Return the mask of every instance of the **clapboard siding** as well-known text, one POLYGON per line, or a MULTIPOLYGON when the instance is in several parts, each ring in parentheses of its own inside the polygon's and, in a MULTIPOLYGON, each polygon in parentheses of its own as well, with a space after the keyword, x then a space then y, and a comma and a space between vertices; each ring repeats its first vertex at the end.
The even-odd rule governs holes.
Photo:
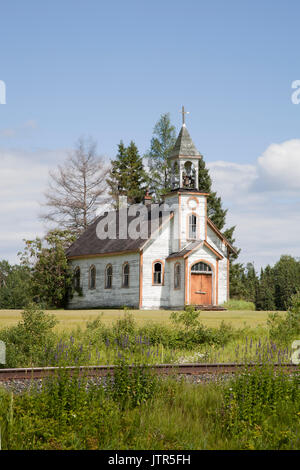
POLYGON ((227 258, 223 258, 225 259, 219 261, 219 279, 218 300, 218 304, 221 305, 228 300, 228 292, 227 288, 229 280, 228 278, 227 269, 227 258))
POLYGON ((184 284, 185 286, 184 259, 176 259, 168 262, 169 276, 169 307, 178 308, 184 308, 184 284), (175 289, 174 286, 175 277, 174 274, 175 273, 174 268, 176 263, 179 263, 181 268, 181 281, 179 289, 175 289))
POLYGON ((170 229, 170 225, 166 225, 162 230, 159 238, 154 239, 145 247, 143 255, 143 290, 142 288, 143 295, 142 308, 148 309, 168 307, 170 295, 170 269, 169 264, 166 259, 171 251, 170 229), (157 260, 162 260, 164 267, 164 285, 153 285, 153 281, 152 277, 153 273, 153 262, 157 260))
POLYGON ((118 307, 126 305, 136 307, 139 305, 139 269, 140 257, 138 253, 136 254, 126 254, 114 256, 97 257, 85 259, 72 260, 71 264, 74 269, 79 265, 81 272, 81 285, 83 296, 79 296, 76 292, 69 302, 69 308, 79 308, 110 307, 118 307), (122 267, 125 262, 129 263, 130 269, 129 288, 122 288, 122 267), (112 289, 105 289, 105 269, 108 264, 112 265, 113 270, 112 289), (89 270, 91 265, 96 266, 96 289, 89 289, 89 270))

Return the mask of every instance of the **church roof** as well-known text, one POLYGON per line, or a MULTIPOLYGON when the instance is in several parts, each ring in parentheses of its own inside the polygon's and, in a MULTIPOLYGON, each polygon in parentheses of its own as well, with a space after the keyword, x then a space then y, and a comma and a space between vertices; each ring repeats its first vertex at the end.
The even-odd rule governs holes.
MULTIPOLYGON (((150 237, 151 233, 151 217, 155 217, 155 211, 151 212, 151 205, 147 206, 142 206, 147 209, 147 215, 143 221, 146 226, 140 229, 143 234, 143 228, 147 238, 139 238, 135 239, 128 237, 125 239, 120 238, 119 221, 119 211, 114 211, 116 218, 116 227, 115 238, 110 238, 102 239, 97 236, 97 225, 109 214, 106 212, 96 219, 94 223, 90 225, 68 249, 66 253, 68 258, 73 258, 88 256, 109 254, 125 252, 138 252, 150 237)), ((137 218, 135 216, 127 216, 127 227, 129 226, 130 222, 137 218)), ((161 226, 163 221, 160 213, 158 225, 161 226)))
POLYGON ((169 156, 170 159, 175 158, 180 156, 195 157, 202 157, 202 156, 195 146, 185 125, 183 125, 178 136, 174 147, 172 151, 169 156))
POLYGON ((172 253, 166 258, 167 260, 170 259, 176 258, 183 257, 196 248, 204 241, 201 240, 198 240, 191 242, 185 247, 181 250, 182 251, 172 253))

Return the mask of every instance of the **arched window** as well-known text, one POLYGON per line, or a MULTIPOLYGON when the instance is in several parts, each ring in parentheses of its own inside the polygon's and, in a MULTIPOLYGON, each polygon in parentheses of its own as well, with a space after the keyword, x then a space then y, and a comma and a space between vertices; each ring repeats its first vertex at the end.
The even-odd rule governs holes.
POLYGON ((158 261, 157 261, 153 263, 153 285, 162 285, 163 283, 163 266, 162 262, 158 261))
POLYGON ((127 262, 123 264, 123 268, 122 283, 122 287, 129 287, 129 262, 128 264, 127 262))
POLYGON ((180 289, 181 287, 181 267, 180 263, 176 263, 174 267, 174 289, 180 289))
POLYGON ((75 290, 80 290, 81 274, 79 266, 77 266, 74 271, 74 286, 75 290))
POLYGON ((105 272, 105 288, 107 289, 111 289, 112 287, 112 278, 113 272, 111 264, 107 265, 105 272))
POLYGON ((192 266, 191 272, 195 274, 202 274, 200 273, 212 274, 212 268, 207 264, 203 262, 198 262, 192 266))
POLYGON ((188 223, 188 227, 189 239, 196 239, 197 237, 197 216, 194 214, 190 214, 192 215, 189 215, 188 223))
POLYGON ((91 289, 95 289, 96 287, 96 269, 94 265, 93 264, 90 268, 89 273, 89 288, 91 289))

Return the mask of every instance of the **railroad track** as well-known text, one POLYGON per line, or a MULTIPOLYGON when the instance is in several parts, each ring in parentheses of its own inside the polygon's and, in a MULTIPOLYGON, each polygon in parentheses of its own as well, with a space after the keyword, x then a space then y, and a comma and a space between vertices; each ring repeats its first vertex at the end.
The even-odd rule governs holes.
MULTIPOLYGON (((245 367, 245 363, 226 363, 204 364, 192 363, 190 364, 161 364, 150 366, 156 373, 164 375, 185 375, 200 376, 206 374, 210 375, 234 374, 243 371, 245 367)), ((0 369, 0 381, 31 379, 36 380, 52 376, 61 368, 57 367, 44 367, 42 368, 18 368, 0 369)), ((108 366, 85 366, 73 367, 71 366, 64 368, 70 371, 70 373, 79 372, 79 375, 84 375, 90 377, 103 377, 114 373, 116 366, 112 365, 108 366)), ((282 369, 288 373, 294 373, 300 370, 299 366, 291 363, 275 363, 275 368, 282 369)), ((248 364, 249 368, 261 366, 263 364, 248 364)), ((130 366, 131 369, 136 366, 130 366)))

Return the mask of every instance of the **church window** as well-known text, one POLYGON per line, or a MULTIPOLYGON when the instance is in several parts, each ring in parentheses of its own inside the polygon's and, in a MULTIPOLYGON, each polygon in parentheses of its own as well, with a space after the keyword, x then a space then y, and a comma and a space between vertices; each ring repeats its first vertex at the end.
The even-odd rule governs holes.
POLYGON ((96 269, 94 265, 93 264, 90 268, 89 273, 89 288, 91 289, 95 289, 96 287, 96 269))
POLYGON ((112 267, 113 266, 109 265, 106 267, 105 274, 105 288, 107 289, 111 289, 112 287, 112 276, 113 274, 112 267))
POLYGON ((79 290, 80 288, 81 275, 80 268, 78 267, 76 267, 74 271, 74 286, 75 290, 79 290))
POLYGON ((180 263, 176 263, 174 267, 174 289, 180 289, 181 287, 181 267, 180 263))
POLYGON ((208 274, 212 274, 212 270, 210 266, 207 264, 203 262, 198 262, 192 266, 191 272, 195 274, 205 273, 208 274))
POLYGON ((163 264, 159 261, 153 263, 153 284, 156 285, 162 285, 163 283, 163 264))
POLYGON ((192 214, 190 215, 189 216, 189 239, 196 239, 197 237, 197 219, 196 215, 192 214))
POLYGON ((126 262, 123 266, 123 274, 122 287, 129 287, 129 263, 126 262))

